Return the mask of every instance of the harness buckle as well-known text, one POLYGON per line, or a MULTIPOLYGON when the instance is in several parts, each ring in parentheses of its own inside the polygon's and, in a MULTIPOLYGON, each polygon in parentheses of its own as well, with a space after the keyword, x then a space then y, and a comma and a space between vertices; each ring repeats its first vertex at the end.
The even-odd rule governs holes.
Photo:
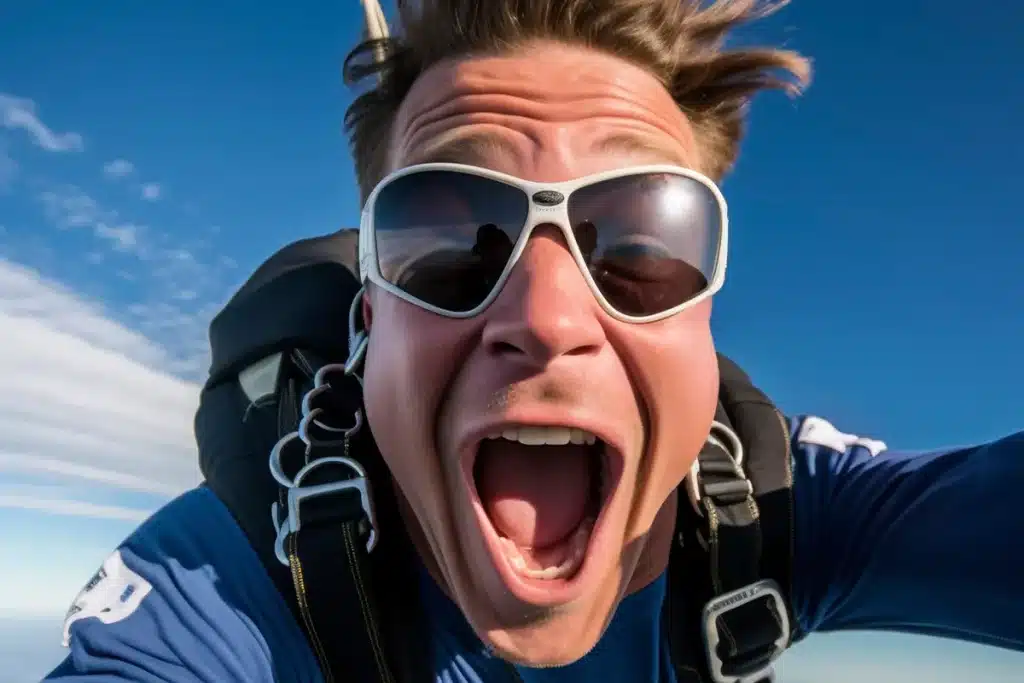
POLYGON ((702 629, 711 676, 716 683, 771 683, 774 679, 773 665, 786 649, 789 643, 791 632, 787 608, 779 585, 773 580, 765 579, 719 596, 708 602, 702 613, 702 629), (758 657, 754 662, 724 661, 718 651, 722 636, 718 620, 724 615, 752 602, 766 598, 775 607, 780 634, 773 642, 773 648, 767 657, 758 657))
POLYGON ((289 535, 298 532, 302 525, 301 511, 303 503, 308 500, 350 491, 354 491, 358 494, 361 509, 370 526, 366 546, 367 552, 371 552, 377 544, 377 525, 374 505, 370 493, 369 482, 364 468, 357 461, 346 457, 334 456, 319 458, 308 463, 297 473, 294 479, 287 487, 286 516, 282 520, 279 503, 275 501, 271 510, 273 522, 277 532, 274 547, 276 557, 283 565, 288 566, 289 562, 285 547, 285 541, 289 535), (353 472, 355 476, 326 483, 306 486, 301 484, 315 469, 332 465, 345 467, 353 472))

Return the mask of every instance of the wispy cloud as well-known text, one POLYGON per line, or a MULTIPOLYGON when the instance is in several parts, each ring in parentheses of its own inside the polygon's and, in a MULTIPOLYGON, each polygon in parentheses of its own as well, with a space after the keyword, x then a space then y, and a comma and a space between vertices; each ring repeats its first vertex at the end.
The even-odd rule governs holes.
POLYGON ((114 272, 120 280, 138 284, 132 290, 133 297, 116 312, 120 319, 149 338, 161 341, 169 354, 165 368, 176 374, 197 379, 202 377, 208 366, 207 325, 234 288, 234 261, 208 254, 208 247, 200 242, 192 245, 178 244, 171 236, 125 217, 122 212, 102 205, 82 188, 73 184, 50 185, 37 196, 46 217, 56 228, 67 230, 88 230, 104 249, 90 251, 85 257, 93 266, 103 264, 106 272, 114 272), (104 251, 126 257, 113 271, 107 266, 104 251))
POLYGON ((92 227, 101 222, 113 221, 117 219, 116 212, 102 210, 94 199, 76 185, 65 184, 55 186, 40 193, 38 199, 43 205, 47 218, 61 228, 92 227))
POLYGON ((155 201, 159 200, 162 194, 162 189, 160 184, 151 182, 143 185, 141 189, 141 194, 142 198, 148 201, 155 201))
POLYGON ((181 481, 167 482, 114 469, 108 469, 36 454, 6 451, 0 453, 0 471, 6 471, 13 475, 24 474, 39 476, 55 481, 84 483, 90 485, 96 484, 125 491, 148 494, 169 498, 175 496, 182 490, 181 481))
POLYGON ((29 495, 18 495, 0 494, 0 508, 14 508, 31 510, 53 514, 128 521, 144 521, 153 511, 123 507, 59 499, 47 499, 29 495))
POLYGON ((134 170, 134 166, 130 161, 123 159, 117 159, 111 161, 104 165, 103 169, 104 175, 110 178, 122 178, 131 174, 134 170))
MULTIPOLYGON (((92 270, 85 280, 74 279, 89 293, 120 286, 116 302, 108 317, 160 343, 166 356, 161 367, 172 375, 201 380, 208 366, 207 324, 238 284, 234 262, 213 251, 207 238, 215 234, 214 228, 201 228, 202 217, 187 201, 181 206, 168 202, 165 184, 142 180, 134 161, 114 155, 103 166, 103 175, 119 184, 124 191, 138 193, 133 197, 158 206, 146 207, 134 201, 119 205, 110 187, 90 189, 74 182, 57 181, 36 166, 24 187, 37 202, 46 220, 59 230, 75 232, 75 251, 67 254, 92 270), (89 235, 95 243, 82 248, 80 235, 89 235), (163 222, 174 224, 174 231, 160 229, 163 222)), ((80 134, 57 132, 40 118, 37 105, 29 98, 0 93, 0 191, 15 187, 12 181, 21 174, 15 159, 6 152, 14 135, 26 133, 38 147, 55 152, 82 149, 80 134)), ((53 241, 34 235, 17 237, 18 260, 49 263, 45 271, 53 273, 53 241), (35 249, 26 258, 25 251, 35 249)))
POLYGON ((32 100, 7 94, 0 93, 0 125, 11 130, 21 130, 28 134, 34 143, 41 148, 51 152, 66 152, 81 151, 83 147, 83 140, 80 134, 73 132, 57 133, 42 122, 38 116, 36 104, 32 100))
MULTIPOLYGON (((140 334, 109 318, 100 306, 84 299, 28 269, 0 260, 0 375, 0 480, 27 474, 54 485, 101 487, 110 492, 145 492, 163 500, 200 482, 191 423, 198 400, 198 386, 165 372, 169 352, 140 334)), ((57 513, 134 520, 150 512, 51 495, 43 496, 0 490, 0 507, 20 507, 57 513)))

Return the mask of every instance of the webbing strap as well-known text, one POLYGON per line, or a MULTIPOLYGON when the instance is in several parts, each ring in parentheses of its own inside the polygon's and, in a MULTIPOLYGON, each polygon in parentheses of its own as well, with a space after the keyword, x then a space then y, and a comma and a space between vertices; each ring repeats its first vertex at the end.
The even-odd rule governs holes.
POLYGON ((320 663, 325 683, 340 683, 347 681, 393 683, 382 643, 373 577, 366 548, 367 528, 356 494, 347 493, 311 500, 302 508, 302 523, 298 531, 289 535, 286 540, 289 565, 300 610, 310 643, 320 663))
POLYGON ((769 665, 789 643, 789 543, 779 543, 787 538, 791 528, 789 488, 789 445, 785 425, 772 404, 730 360, 719 355, 722 384, 716 421, 723 429, 699 453, 699 513, 680 495, 676 544, 670 562, 669 598, 665 613, 678 682, 693 683, 772 680, 769 665), (762 501, 772 508, 768 528, 761 522, 762 501), (785 590, 765 579, 784 583, 785 590), (763 556, 767 541, 772 551, 763 556))
MULTIPOLYGON (((295 409, 308 424, 317 408, 324 409, 316 429, 307 424, 307 437, 315 445, 306 456, 306 466, 295 477, 295 488, 280 487, 278 501, 279 521, 287 533, 281 535, 300 623, 318 660, 326 683, 414 683, 430 680, 424 644, 402 637, 415 632, 421 619, 412 546, 404 530, 386 466, 378 452, 368 429, 356 429, 348 444, 320 440, 331 436, 330 423, 361 405, 361 395, 341 389, 346 380, 337 371, 321 382, 338 384, 327 391, 309 391, 295 409), (353 470, 352 462, 363 471, 353 470)), ((296 354, 318 378, 327 367, 310 353, 296 354)), ((288 442, 301 452, 304 442, 298 437, 288 442)), ((301 457, 282 452, 279 461, 301 457)), ((294 429, 294 421, 279 427, 294 429)))
MULTIPOLYGON (((715 598, 736 592, 758 583, 762 578, 761 569, 762 535, 758 508, 749 487, 744 492, 742 485, 750 482, 746 479, 740 479, 729 471, 734 465, 730 456, 720 447, 711 446, 700 454, 702 484, 705 494, 701 501, 707 520, 711 586, 715 598)), ((717 630, 721 637, 717 645, 709 642, 720 663, 722 677, 743 677, 765 668, 779 653, 777 642, 783 634, 784 627, 778 606, 770 595, 764 595, 710 617, 714 623, 703 625, 717 630)))

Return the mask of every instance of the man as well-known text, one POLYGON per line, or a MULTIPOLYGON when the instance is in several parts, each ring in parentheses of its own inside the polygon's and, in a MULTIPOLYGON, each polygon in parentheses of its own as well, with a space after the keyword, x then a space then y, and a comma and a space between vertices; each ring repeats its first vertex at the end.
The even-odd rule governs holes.
MULTIPOLYGON (((1024 550, 1012 543, 1024 530, 1013 501, 1024 484, 1024 433, 979 446, 925 454, 891 453, 879 442, 844 434, 817 417, 781 423, 774 408, 729 361, 717 358, 709 327, 712 297, 724 281, 728 231, 725 201, 716 186, 736 158, 745 104, 761 88, 795 89, 808 78, 808 64, 796 54, 772 50, 722 50, 727 31, 759 13, 756 0, 724 0, 706 7, 680 0, 428 0, 403 8, 401 38, 362 46, 348 63, 352 77, 380 74, 380 83, 356 100, 347 116, 365 208, 359 238, 360 285, 344 354, 313 333, 282 347, 307 300, 337 329, 357 285, 346 275, 324 275, 313 297, 269 295, 276 277, 307 277, 310 261, 285 250, 241 291, 212 334, 215 371, 203 397, 244 409, 245 435, 218 409, 201 409, 196 423, 209 487, 185 494, 146 522, 107 562, 73 606, 65 627, 72 654, 47 680, 199 682, 254 681, 758 681, 781 650, 807 632, 848 628, 900 628, 1024 650, 1024 550), (270 456, 274 480, 248 474, 266 456, 238 443, 267 441, 266 424, 280 440, 270 456), (249 330, 246 348, 218 357, 230 316, 249 330), (272 316, 281 329, 272 344, 256 340, 272 316)), ((327 238, 299 245, 300 251, 338 248, 327 238)))

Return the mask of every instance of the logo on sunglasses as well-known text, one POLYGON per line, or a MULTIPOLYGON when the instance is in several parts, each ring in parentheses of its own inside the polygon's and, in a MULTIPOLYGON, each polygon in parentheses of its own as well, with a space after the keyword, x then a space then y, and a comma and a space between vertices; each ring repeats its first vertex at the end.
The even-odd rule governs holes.
POLYGON ((543 190, 535 193, 532 197, 533 202, 539 205, 548 207, 557 205, 563 202, 565 198, 563 194, 557 191, 551 190, 543 190))

